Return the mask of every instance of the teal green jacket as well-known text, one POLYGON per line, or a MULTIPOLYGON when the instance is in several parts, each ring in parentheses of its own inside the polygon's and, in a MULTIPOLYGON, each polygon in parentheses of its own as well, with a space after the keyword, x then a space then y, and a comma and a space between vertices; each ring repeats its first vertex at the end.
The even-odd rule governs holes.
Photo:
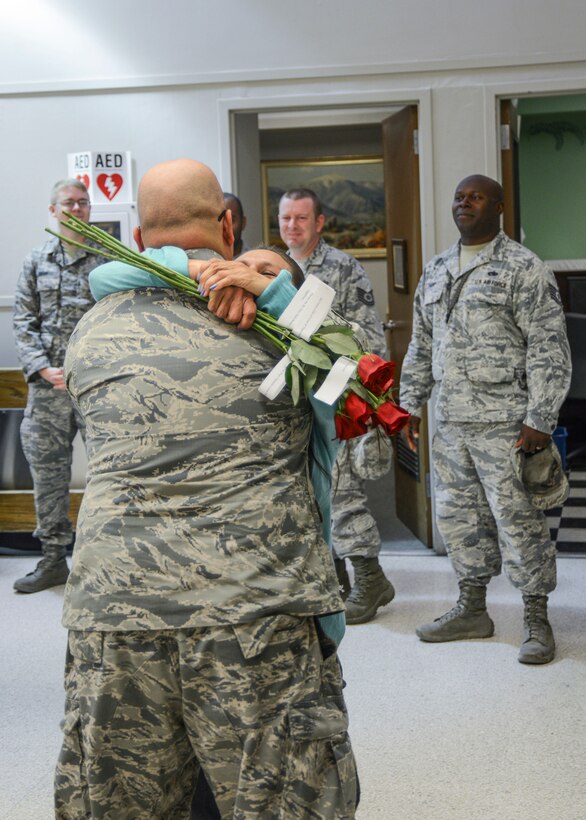
MULTIPOLYGON (((310 401, 313 412, 313 425, 310 443, 311 449, 311 479, 322 522, 322 531, 324 539, 331 549, 332 544, 331 527, 331 475, 338 448, 334 420, 335 412, 334 407, 316 400, 312 394, 310 401)), ((93 297, 98 301, 114 292, 147 287, 166 288, 171 287, 156 275, 121 262, 110 262, 96 268, 89 274, 89 283, 93 297)), ((277 317, 283 312, 297 291, 292 282, 289 272, 283 269, 256 300, 258 309, 277 317)), ((146 249, 143 255, 183 275, 188 276, 188 257, 184 250, 169 245, 159 249, 146 249)), ((339 644, 345 632, 345 618, 343 612, 321 617, 320 622, 327 635, 339 644)))

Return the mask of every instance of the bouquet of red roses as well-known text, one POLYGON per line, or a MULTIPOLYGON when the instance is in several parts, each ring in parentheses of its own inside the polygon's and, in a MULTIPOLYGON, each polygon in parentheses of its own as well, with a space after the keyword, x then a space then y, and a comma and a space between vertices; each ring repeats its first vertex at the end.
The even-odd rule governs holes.
MULTIPOLYGON (((392 396, 394 363, 363 351, 349 323, 331 312, 309 339, 300 337, 288 326, 266 313, 258 311, 252 328, 263 335, 286 355, 275 369, 280 372, 272 381, 275 396, 286 383, 291 390, 293 400, 296 405, 302 392, 308 397, 315 390, 315 397, 330 404, 339 401, 335 420, 337 438, 344 440, 360 436, 375 427, 381 427, 388 436, 398 433, 407 422, 410 415, 397 405, 392 396), (336 386, 323 389, 330 373, 337 370, 336 386)), ((107 233, 67 213, 67 220, 63 224, 95 243, 99 248, 85 245, 46 229, 62 241, 144 270, 156 275, 167 284, 192 295, 199 300, 207 302, 207 298, 201 295, 194 281, 129 248, 107 233)))
POLYGON ((357 378, 351 381, 339 400, 337 413, 335 419, 337 439, 346 440, 362 435, 374 427, 381 427, 388 436, 395 435, 405 426, 410 414, 397 404, 392 395, 392 387, 394 379, 395 362, 386 361, 377 355, 365 352, 358 361, 357 378))

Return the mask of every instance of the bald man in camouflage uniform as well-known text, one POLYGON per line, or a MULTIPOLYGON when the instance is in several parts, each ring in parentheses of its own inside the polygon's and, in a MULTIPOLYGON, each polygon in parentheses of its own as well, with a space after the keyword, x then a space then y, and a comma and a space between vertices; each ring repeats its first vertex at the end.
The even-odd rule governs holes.
MULTIPOLYGON (((13 318, 14 334, 17 351, 28 387, 28 400, 21 428, 22 447, 32 474, 37 524, 34 535, 40 539, 43 556, 34 571, 15 581, 14 587, 18 592, 31 593, 65 583, 68 575, 66 552, 73 536, 68 514, 73 440, 78 430, 83 434, 84 425, 64 388, 63 363, 67 343, 78 321, 94 303, 88 284, 88 274, 105 259, 63 244, 56 238, 50 238, 41 248, 34 250, 24 263, 16 291, 13 318)), ((50 213, 60 222, 66 209, 87 222, 90 216, 90 203, 86 186, 77 179, 64 179, 54 185, 51 195, 50 213)), ((83 240, 71 230, 60 226, 63 234, 74 239, 83 240)))
POLYGON ((512 460, 515 447, 529 454, 547 447, 570 382, 571 366, 562 305, 554 275, 532 252, 507 237, 499 228, 503 204, 502 187, 492 179, 476 175, 465 179, 457 186, 452 212, 462 240, 427 264, 415 296, 413 334, 401 372, 401 404, 413 414, 407 438, 412 449, 416 446, 421 408, 437 386, 436 431, 433 443, 437 523, 459 581, 460 596, 456 606, 439 619, 416 630, 421 640, 435 642, 490 637, 495 627, 486 610, 486 585, 503 567, 513 585, 522 591, 525 613, 525 634, 518 661, 533 664, 549 663, 555 655, 555 642, 547 614, 547 596, 556 586, 556 554, 544 514, 533 506, 528 492, 515 474, 512 460))
MULTIPOLYGON (((312 274, 332 287, 336 293, 332 309, 359 327, 368 350, 386 358, 386 344, 383 327, 376 311, 372 286, 365 271, 355 258, 327 244, 320 235, 325 223, 320 200, 312 189, 301 188, 288 190, 282 197, 279 206, 279 222, 281 237, 306 275, 312 274)), ((363 623, 373 619, 378 608, 387 604, 393 599, 395 592, 393 586, 385 576, 378 560, 381 547, 381 537, 375 520, 369 510, 364 481, 356 469, 355 442, 349 441, 341 445, 332 478, 332 536, 340 578, 343 583, 349 583, 344 567, 344 560, 349 557, 354 569, 354 585, 346 600, 346 623, 351 624, 363 623)))
MULTIPOLYGON (((65 596, 64 624, 70 631, 66 675, 67 699, 63 746, 56 774, 56 818, 187 818, 198 766, 203 768, 223 818, 353 818, 358 792, 335 646, 321 633, 315 616, 343 609, 309 480, 307 455, 312 416, 307 403, 295 408, 287 392, 271 403, 257 389, 281 354, 257 333, 242 333, 222 323, 192 298, 173 290, 148 288, 117 293, 103 299, 86 315, 72 336, 65 364, 67 387, 86 422, 89 468, 72 569, 65 596)), ((139 191, 139 246, 180 245, 195 259, 230 258, 233 239, 230 214, 223 211, 222 192, 211 170, 201 164, 182 159, 156 166, 144 176, 139 191)))

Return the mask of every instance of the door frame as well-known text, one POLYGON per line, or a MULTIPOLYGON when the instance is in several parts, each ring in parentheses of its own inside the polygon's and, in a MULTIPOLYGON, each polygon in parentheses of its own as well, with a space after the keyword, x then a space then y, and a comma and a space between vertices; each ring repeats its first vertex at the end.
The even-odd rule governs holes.
POLYGON ((356 109, 375 106, 398 106, 413 104, 418 106, 419 118, 420 193, 422 237, 422 258, 429 259, 435 254, 435 235, 432 118, 430 89, 405 89, 371 92, 323 92, 283 95, 277 97, 261 96, 251 96, 235 98, 220 98, 217 103, 218 111, 219 154, 220 158, 219 173, 222 184, 230 190, 236 178, 235 160, 233 146, 233 115, 237 113, 272 113, 286 111, 300 111, 311 109, 356 109))
MULTIPOLYGON (((436 237, 434 199, 432 98, 431 89, 416 89, 342 92, 323 92, 283 95, 272 97, 263 95, 231 98, 220 98, 217 103, 220 165, 219 176, 224 189, 232 190, 236 179, 236 159, 234 147, 234 115, 240 113, 272 113, 286 111, 322 110, 326 108, 355 110, 365 107, 417 105, 418 111, 418 137, 422 260, 426 261, 436 253, 436 237)), ((436 526, 434 488, 431 479, 428 483, 431 508, 433 544, 443 552, 442 541, 436 526)), ((428 441, 431 442, 434 426, 433 406, 428 405, 428 441)), ((429 458, 431 464, 431 452, 429 458)))
POLYGON ((574 93, 586 93, 586 82, 583 78, 561 79, 544 79, 534 80, 518 80, 484 85, 485 158, 485 174, 499 180, 502 179, 500 137, 500 101, 504 99, 519 98, 531 96, 561 96, 574 93))

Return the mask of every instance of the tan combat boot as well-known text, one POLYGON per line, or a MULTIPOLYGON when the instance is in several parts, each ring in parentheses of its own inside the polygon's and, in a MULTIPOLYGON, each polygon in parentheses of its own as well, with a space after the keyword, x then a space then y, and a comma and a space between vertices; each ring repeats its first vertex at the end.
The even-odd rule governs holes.
POLYGON ((384 574, 377 558, 351 557, 351 561, 354 569, 354 584, 346 602, 346 623, 352 625, 364 623, 373 619, 378 608, 390 603, 395 595, 395 590, 384 574))
POLYGON ((53 587, 65 584, 69 574, 69 570, 66 559, 66 547, 58 544, 42 544, 43 556, 33 571, 15 581, 12 587, 17 591, 23 593, 32 593, 53 587))
POLYGON ((486 611, 486 584, 474 585, 468 581, 460 581, 460 595, 458 601, 454 607, 442 616, 427 624, 423 625, 417 629, 416 633, 421 640, 429 642, 442 642, 471 639, 479 639, 491 637, 494 633, 494 624, 486 611))
POLYGON ((547 595, 527 595, 523 594, 524 608, 524 641, 521 646, 518 658, 519 662, 527 664, 546 664, 553 660, 555 653, 555 643, 552 629, 547 616, 547 595))

